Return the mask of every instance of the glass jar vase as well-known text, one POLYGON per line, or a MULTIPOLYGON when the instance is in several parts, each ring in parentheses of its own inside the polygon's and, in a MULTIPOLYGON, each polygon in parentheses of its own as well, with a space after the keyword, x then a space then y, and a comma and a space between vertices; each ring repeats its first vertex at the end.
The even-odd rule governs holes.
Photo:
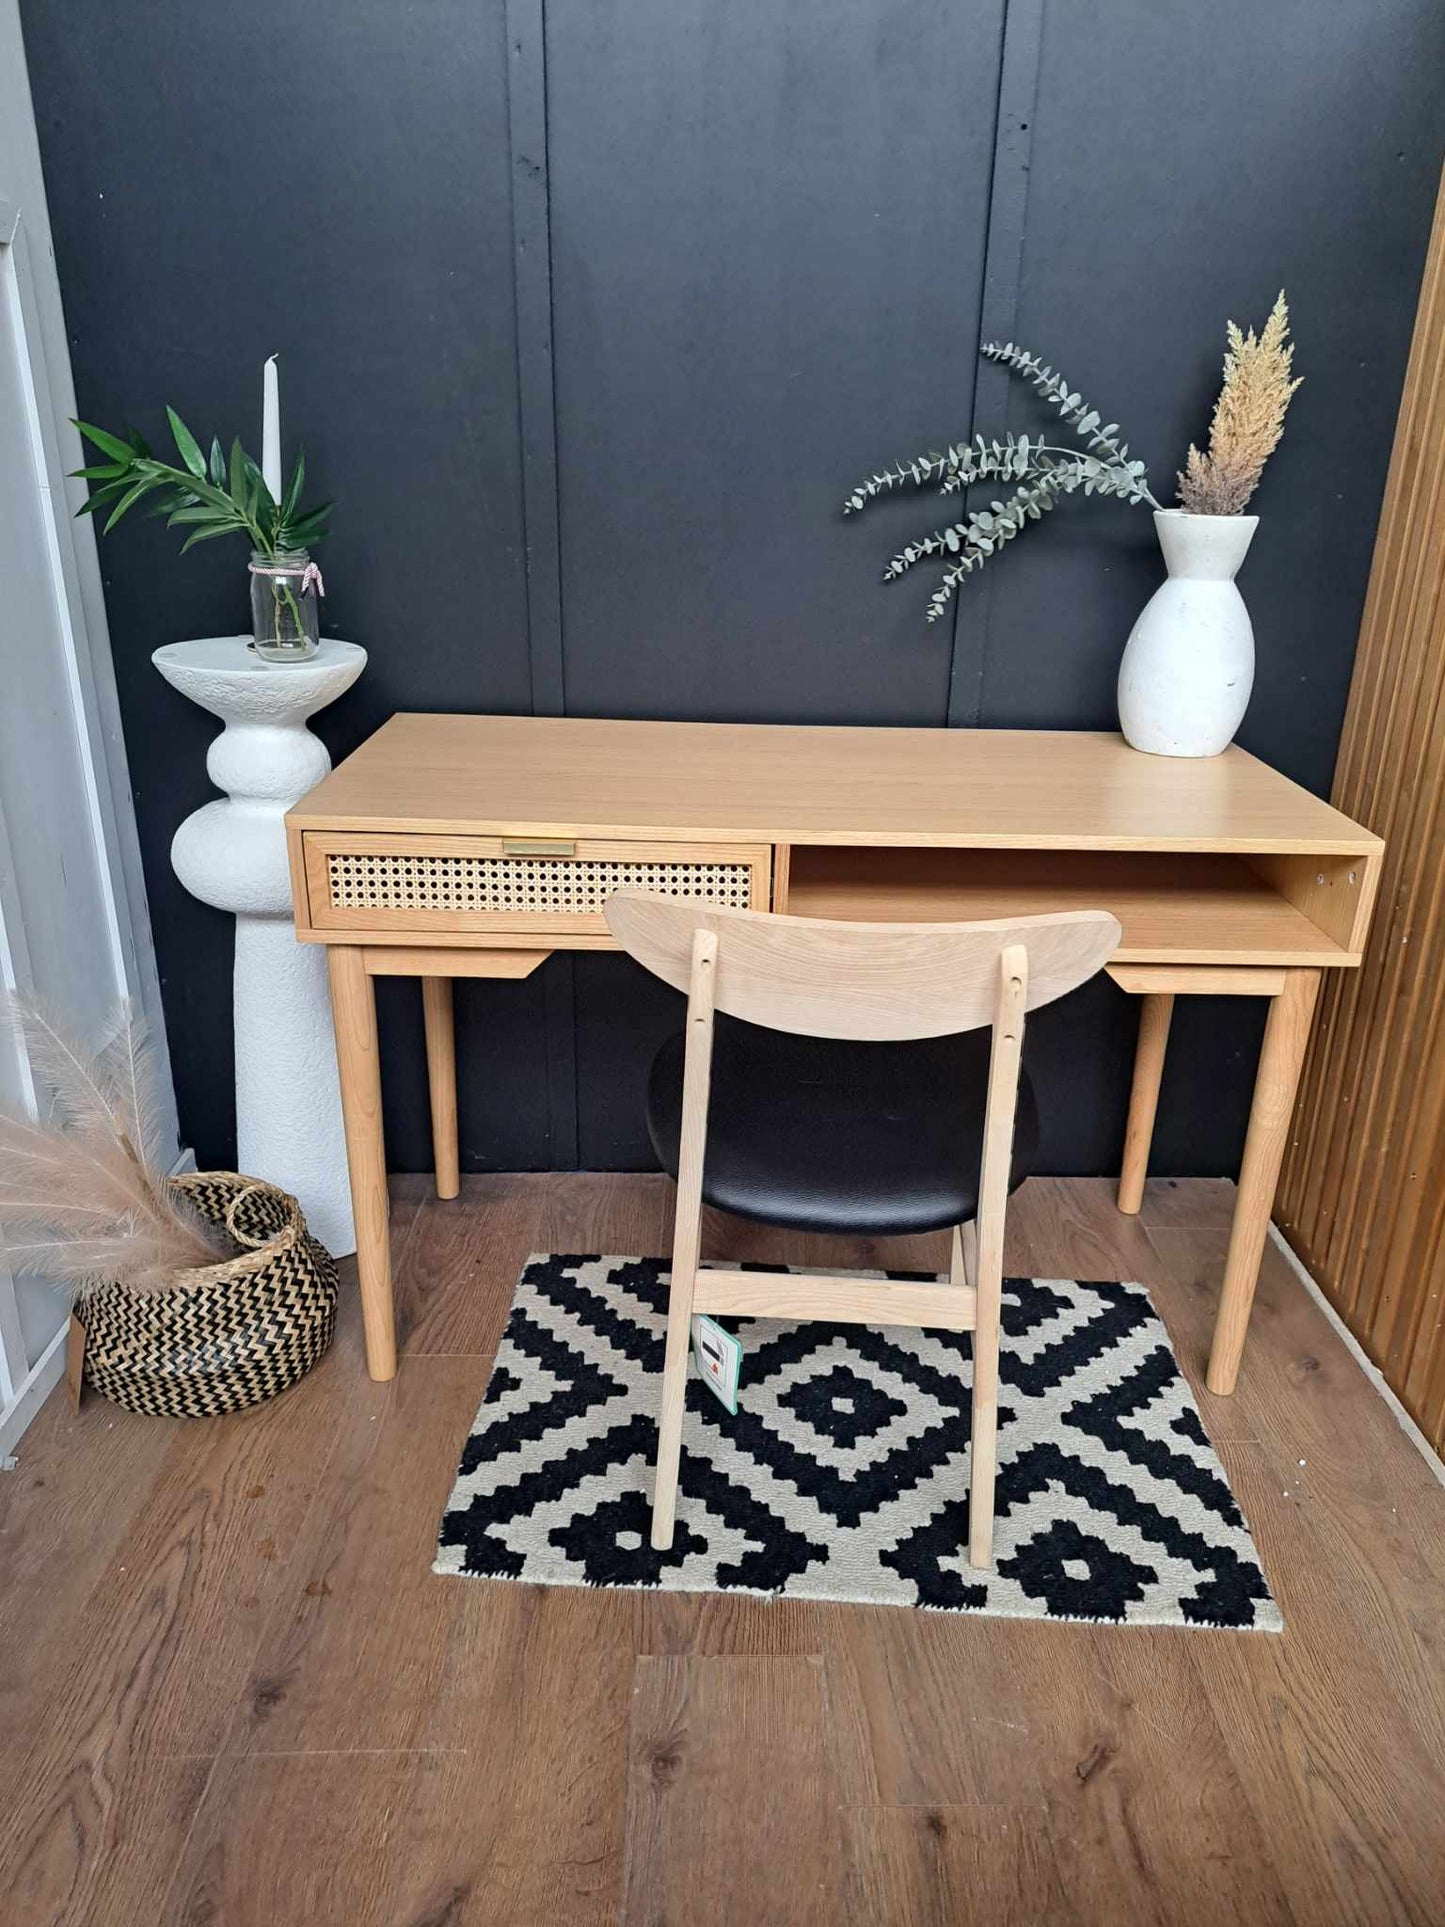
POLYGON ((324 593, 319 569, 304 551, 279 553, 273 557, 255 552, 250 563, 251 604, 253 625, 253 645, 260 658, 273 664, 306 661, 319 651, 319 595, 324 593))

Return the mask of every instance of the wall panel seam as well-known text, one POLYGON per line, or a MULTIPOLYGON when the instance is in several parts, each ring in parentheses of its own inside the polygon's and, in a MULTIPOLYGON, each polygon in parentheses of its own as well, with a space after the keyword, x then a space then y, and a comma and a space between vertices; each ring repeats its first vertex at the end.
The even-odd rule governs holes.
POLYGON ((509 172, 512 213, 515 326, 528 622, 527 644, 534 714, 565 714, 565 671, 562 634, 559 507, 551 271, 551 241, 544 0, 506 0, 509 172))
MULTIPOLYGON (((998 423, 1006 420, 1011 380, 1008 371, 977 356, 983 340, 1011 336, 1015 329, 1022 278, 1030 166, 1042 47, 1045 0, 1004 0, 994 138, 978 316, 968 431, 971 437, 985 408, 998 423)), ((983 714, 994 596, 992 572, 987 569, 961 585, 954 598, 946 721, 949 726, 977 726, 983 714)), ((963 497, 968 508, 977 509, 993 496, 997 485, 989 484, 963 497)))
MULTIPOLYGON (((561 541, 553 316, 550 163, 548 139, 545 0, 506 0, 507 98, 519 418, 529 663, 533 714, 561 715, 567 712, 561 581, 561 541)), ((574 959, 555 955, 544 968, 543 1007, 550 1164, 575 1169, 580 1151, 574 959)))

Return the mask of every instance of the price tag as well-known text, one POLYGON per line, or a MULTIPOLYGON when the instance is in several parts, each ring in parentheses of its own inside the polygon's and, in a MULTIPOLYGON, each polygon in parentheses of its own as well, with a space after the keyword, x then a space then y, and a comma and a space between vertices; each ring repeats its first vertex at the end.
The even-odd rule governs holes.
POLYGON ((731 1414, 736 1415, 739 1382, 743 1348, 740 1339, 730 1334, 709 1317, 699 1314, 692 1318, 692 1347, 699 1374, 731 1414))

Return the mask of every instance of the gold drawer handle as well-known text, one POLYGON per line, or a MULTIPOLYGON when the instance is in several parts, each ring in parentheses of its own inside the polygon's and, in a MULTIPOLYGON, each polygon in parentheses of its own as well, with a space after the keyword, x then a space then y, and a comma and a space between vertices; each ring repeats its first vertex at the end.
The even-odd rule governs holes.
POLYGON ((577 852, 576 840, 554 839, 529 840, 504 838, 502 842, 503 855, 509 857, 547 857, 574 858, 577 852))

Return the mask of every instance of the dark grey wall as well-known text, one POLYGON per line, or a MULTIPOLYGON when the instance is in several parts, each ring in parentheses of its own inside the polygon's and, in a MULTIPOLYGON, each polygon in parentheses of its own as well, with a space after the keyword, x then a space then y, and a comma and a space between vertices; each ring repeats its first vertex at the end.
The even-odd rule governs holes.
MULTIPOLYGON (((168 400, 199 430, 257 436, 259 362, 281 353, 285 423, 339 512, 324 551, 330 626, 371 649, 367 677, 317 725, 338 756, 399 707, 967 725, 1108 726, 1121 640, 1160 573, 1147 515, 1071 504, 964 590, 954 624, 923 627, 924 584, 876 581, 894 538, 933 523, 933 499, 891 503, 845 524, 836 503, 863 470, 944 438, 1037 420, 1032 401, 975 358, 980 336, 1009 333, 1037 348, 1122 424, 1162 494, 1190 439, 1204 434, 1228 316, 1258 321, 1286 285, 1306 380, 1257 504, 1265 518, 1242 580, 1261 648, 1245 743, 1317 790, 1329 782, 1441 154, 1445 15, 1433 0, 1053 0, 460 0, 317 0, 307 9, 265 0, 239 18, 166 0, 118 14, 101 0, 25 1, 26 36, 81 408, 92 420, 156 427, 168 400)), ((147 660, 157 643, 244 625, 242 557, 207 546, 181 561, 157 525, 129 523, 103 546, 107 594, 184 1127, 205 1163, 230 1159, 229 922, 181 893, 166 858, 175 823, 206 798, 208 720, 159 682, 147 660)), ((623 959, 557 957, 527 985, 462 987, 463 1153, 473 1167, 647 1164, 637 1108, 643 1068, 676 1003, 623 959)), ((1097 984, 1033 1023, 1052 1169, 1104 1170, 1116 1163, 1127 1080, 1130 1015, 1121 996, 1097 984)), ((1257 1046, 1258 1012, 1203 1003, 1180 1013, 1158 1137, 1161 1169, 1232 1170, 1257 1046)), ((414 989, 385 986, 387 1127, 395 1167, 428 1163, 414 989)))

